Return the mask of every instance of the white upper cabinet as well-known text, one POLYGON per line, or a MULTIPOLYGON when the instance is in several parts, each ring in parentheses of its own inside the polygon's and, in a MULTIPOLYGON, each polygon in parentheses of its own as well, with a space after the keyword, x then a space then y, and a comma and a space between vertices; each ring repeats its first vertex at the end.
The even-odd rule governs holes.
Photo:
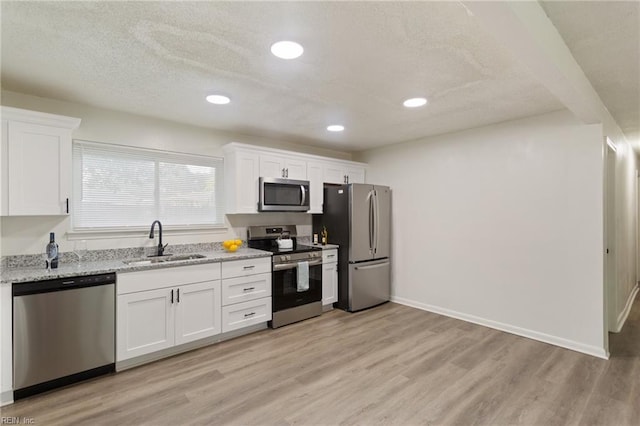
POLYGON ((362 166, 355 166, 343 163, 333 162, 325 164, 323 171, 323 178, 325 183, 341 184, 354 183, 365 183, 365 168, 362 166))
POLYGON ((345 174, 347 179, 347 183, 365 183, 365 169, 362 167, 353 167, 347 166, 345 169, 345 174))
POLYGON ((51 215, 64 215, 69 213, 69 198, 71 194, 72 144, 72 130, 79 126, 80 119, 41 113, 6 107, 2 107, 2 192, 0 213, 4 216, 51 215))
POLYGON ((322 162, 310 161, 307 164, 307 177, 310 183, 310 208, 309 213, 322 213, 323 205, 323 166, 322 162))
POLYGON ((365 176, 366 164, 286 151, 236 143, 231 143, 223 147, 225 158, 225 182, 227 205, 227 213, 258 213, 257 206, 259 193, 258 182, 260 177, 273 178, 284 178, 300 180, 308 180, 310 184, 310 208, 309 213, 322 213, 323 195, 323 183, 330 183, 342 184, 347 183, 365 183, 365 176))
POLYGON ((258 191, 258 182, 260 175, 260 155, 255 151, 243 149, 226 149, 226 146, 224 150, 225 174, 225 185, 226 213, 232 214, 239 213, 257 213, 258 191))
POLYGON ((283 156, 264 154, 260 155, 260 176, 270 178, 284 178, 302 180, 307 179, 307 164, 304 160, 283 156))

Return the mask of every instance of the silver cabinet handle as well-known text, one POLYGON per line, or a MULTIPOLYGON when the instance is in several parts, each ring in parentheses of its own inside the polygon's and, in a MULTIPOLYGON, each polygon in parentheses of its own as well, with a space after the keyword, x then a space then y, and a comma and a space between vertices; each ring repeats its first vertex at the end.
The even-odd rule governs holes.
POLYGON ((250 270, 255 268, 255 265, 250 265, 248 266, 244 266, 243 269, 246 270, 250 270))
POLYGON ((177 303, 180 303, 180 292, 178 288, 177 291, 177 303))
POLYGON ((255 289, 255 287, 247 287, 249 288, 244 288, 243 291, 250 291, 255 289))
POLYGON ((281 176, 284 178, 285 176, 285 170, 283 167, 282 170, 281 176))
POLYGON ((325 256, 328 258, 332 258, 336 256, 332 254, 333 255, 329 255, 325 256))
POLYGON ((174 302, 174 291, 172 288, 171 293, 171 304, 175 303, 174 302))
POLYGON ((255 315, 255 312, 251 312, 251 313, 244 314, 244 317, 247 318, 252 316, 255 315))

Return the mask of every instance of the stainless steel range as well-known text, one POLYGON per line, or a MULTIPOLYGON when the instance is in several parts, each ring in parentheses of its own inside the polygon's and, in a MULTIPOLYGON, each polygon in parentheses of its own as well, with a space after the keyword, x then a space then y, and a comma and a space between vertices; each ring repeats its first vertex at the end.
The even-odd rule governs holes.
POLYGON ((248 228, 248 243, 249 247, 272 252, 272 302, 273 318, 269 325, 275 328, 320 315, 322 311, 322 249, 315 247, 297 244, 297 229, 295 225, 283 225, 281 226, 252 226, 248 228))

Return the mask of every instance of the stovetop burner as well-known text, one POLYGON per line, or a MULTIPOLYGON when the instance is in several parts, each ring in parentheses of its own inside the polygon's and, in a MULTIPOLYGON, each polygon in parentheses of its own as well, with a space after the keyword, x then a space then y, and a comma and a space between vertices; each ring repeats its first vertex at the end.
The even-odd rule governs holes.
POLYGON ((321 248, 297 243, 297 230, 295 225, 288 225, 284 226, 275 226, 263 227, 251 226, 248 230, 248 247, 272 252, 274 255, 310 252, 322 250, 321 248), (280 249, 277 243, 277 239, 283 235, 284 233, 293 240, 293 247, 290 249, 280 249))
POLYGON ((273 253, 274 255, 283 254, 299 253, 315 251, 322 250, 322 248, 299 244, 294 240, 293 248, 289 249, 280 249, 274 241, 261 242, 249 241, 249 247, 261 250, 269 251, 273 253))

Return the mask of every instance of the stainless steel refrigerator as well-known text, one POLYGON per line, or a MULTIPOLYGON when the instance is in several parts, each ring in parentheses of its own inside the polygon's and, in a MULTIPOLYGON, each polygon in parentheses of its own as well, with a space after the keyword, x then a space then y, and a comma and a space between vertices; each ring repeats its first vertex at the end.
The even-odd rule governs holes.
POLYGON ((352 312, 378 305, 389 300, 390 294, 390 230, 391 194, 390 187, 365 184, 332 185, 326 184, 324 188, 323 215, 313 215, 313 232, 320 234, 323 226, 328 230, 328 243, 339 244, 338 281, 338 298, 337 307, 352 312))

